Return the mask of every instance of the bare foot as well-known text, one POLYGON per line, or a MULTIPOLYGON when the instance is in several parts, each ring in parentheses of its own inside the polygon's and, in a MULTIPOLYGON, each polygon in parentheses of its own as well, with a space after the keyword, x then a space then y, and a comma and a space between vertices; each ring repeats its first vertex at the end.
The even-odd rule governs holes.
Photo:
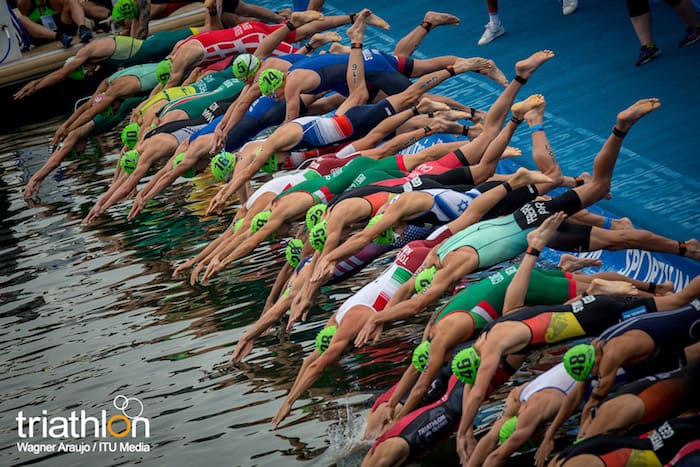
POLYGON ((507 146, 505 150, 503 152, 500 158, 502 159, 512 157, 519 157, 523 154, 522 153, 521 149, 515 147, 507 146))
POLYGON ((485 66, 487 60, 479 57, 473 57, 471 58, 458 58, 453 65, 454 73, 462 73, 472 71, 477 71, 481 67, 485 66))
POLYGON ((562 271, 567 272, 574 272, 587 267, 600 267, 602 264, 601 260, 594 258, 580 258, 576 256, 569 254, 562 254, 558 266, 562 271))
POLYGON ((545 62, 551 59, 556 55, 550 50, 543 50, 535 53, 526 59, 517 62, 515 66, 516 74, 524 79, 528 79, 533 74, 535 70, 545 62))
POLYGON ((372 13, 369 9, 364 9, 356 15, 355 21, 350 28, 349 27, 346 33, 347 37, 354 43, 362 43, 364 39, 364 33, 366 25, 367 19, 372 13))
POLYGON ((416 107, 417 107, 418 111, 423 114, 437 111, 441 111, 450 110, 450 108, 447 104, 440 102, 433 101, 427 98, 422 98, 416 107))
POLYGON ((312 36, 309 42, 310 46, 315 49, 323 46, 329 43, 336 43, 342 40, 340 34, 333 32, 325 32, 321 33, 317 33, 312 36))
POLYGON ((626 217, 622 217, 624 218, 617 219, 613 219, 612 222, 612 226, 611 230, 625 230, 634 229, 634 227, 630 219, 626 217))
POLYGON ((593 178, 590 173, 586 172, 582 172, 577 178, 583 180, 584 184, 592 182, 593 178))
POLYGON ((334 42, 330 47, 329 49, 330 53, 337 54, 349 54, 351 50, 349 46, 345 46, 336 42, 334 42))
POLYGON ((693 238, 685 242, 687 250, 686 251, 685 256, 696 260, 700 260, 700 242, 693 238))
POLYGON ((598 278, 594 278, 586 291, 592 295, 621 295, 625 296, 630 295, 638 295, 639 291, 635 286, 628 282, 622 281, 611 281, 598 278))
POLYGON ((635 123, 640 119, 649 113, 657 109, 661 106, 659 98, 649 98, 647 99, 641 99, 617 115, 617 120, 616 127, 622 131, 628 131, 632 126, 635 123))
POLYGON ((488 64, 482 69, 477 72, 489 78, 505 87, 508 86, 508 81, 504 73, 498 68, 493 60, 488 60, 488 64))
POLYGON ((544 112, 546 105, 546 100, 542 104, 535 107, 526 112, 523 117, 525 121, 527 121, 528 125, 535 125, 543 123, 544 112))
POLYGON ((441 110, 436 112, 435 115, 452 121, 465 120, 469 120, 471 116, 471 113, 457 110, 453 110, 448 108, 450 110, 441 110))
POLYGON ((323 15, 319 11, 313 10, 308 10, 306 11, 295 12, 291 14, 290 21, 297 27, 303 25, 312 21, 320 19, 323 15))
POLYGON ((486 117, 486 112, 484 111, 472 108, 472 115, 469 119, 475 123, 483 123, 486 117))
POLYGON ((483 134, 483 125, 480 123, 475 123, 475 124, 468 127, 468 137, 473 138, 471 139, 478 137, 482 132, 483 134))
POLYGON ((531 110, 539 106, 546 104, 545 98, 540 94, 535 94, 530 96, 523 101, 515 103, 511 108, 512 113, 515 118, 519 119, 523 119, 524 115, 531 110))
POLYGON ((391 29, 389 23, 382 18, 370 12, 366 19, 366 23, 372 26, 387 30, 391 29))
POLYGON ((526 169, 521 167, 516 172, 509 180, 509 184, 514 188, 516 187, 513 185, 521 186, 525 186, 530 184, 545 183, 551 183, 551 179, 547 176, 538 171, 534 171, 526 169))
POLYGON ((675 291, 673 282, 667 281, 663 283, 658 283, 656 284, 655 293, 657 295, 665 295, 671 293, 675 291))
POLYGON ((446 13, 436 12, 432 11, 428 11, 425 15, 423 21, 431 24, 433 27, 441 25, 460 25, 460 19, 456 16, 446 13))
POLYGON ((501 70, 498 68, 492 60, 479 57, 474 57, 470 58, 458 58, 452 66, 456 74, 472 71, 483 75, 493 80, 502 85, 506 86, 508 82, 501 70))
POLYGON ((285 9, 278 10, 276 13, 282 17, 286 19, 292 18, 291 17, 292 12, 291 8, 283 8, 285 9))

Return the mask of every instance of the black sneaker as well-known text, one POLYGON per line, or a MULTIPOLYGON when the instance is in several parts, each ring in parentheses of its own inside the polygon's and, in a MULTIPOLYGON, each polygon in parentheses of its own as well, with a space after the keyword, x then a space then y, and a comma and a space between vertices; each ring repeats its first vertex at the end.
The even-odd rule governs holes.
POLYGON ((60 41, 64 47, 65 48, 70 48, 72 44, 72 36, 59 31, 57 35, 56 39, 60 41))
POLYGON ((641 47, 639 56, 635 64, 636 66, 640 66, 647 63, 653 59, 659 56, 661 53, 660 49, 654 44, 648 44, 641 47))
POLYGON ((79 38, 80 42, 85 44, 90 42, 93 38, 92 32, 87 27, 83 26, 79 26, 79 38))
POLYGON ((679 44, 679 47, 684 47, 692 44, 700 40, 700 27, 688 27, 682 40, 679 44))

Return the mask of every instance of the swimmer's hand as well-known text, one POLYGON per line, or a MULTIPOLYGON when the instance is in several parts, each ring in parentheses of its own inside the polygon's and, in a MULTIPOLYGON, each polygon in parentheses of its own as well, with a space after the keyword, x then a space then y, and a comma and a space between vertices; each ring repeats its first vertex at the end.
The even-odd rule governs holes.
POLYGON ((561 212, 558 212, 548 218, 535 230, 527 234, 528 247, 529 246, 540 251, 545 248, 548 242, 561 224, 567 217, 565 213, 561 212))
POLYGON ((68 126, 64 123, 57 129, 49 144, 54 147, 58 146, 58 144, 66 138, 68 134, 68 126))
POLYGON ((82 224, 87 226, 93 223, 104 211, 104 210, 100 204, 98 203, 90 210, 87 216, 83 219, 82 224))
POLYGON ((137 195, 134 200, 132 208, 127 218, 129 220, 133 220, 138 214, 142 212, 147 202, 141 197, 137 195))
POLYGON ((212 277, 217 274, 225 268, 228 263, 224 260, 220 260, 219 257, 215 257, 210 261, 206 271, 202 278, 201 283, 204 284, 212 277))
POLYGON ((174 279, 183 271, 196 263, 196 257, 195 257, 183 263, 176 267, 171 276, 174 279))
POLYGON ((276 430, 281 422, 287 417, 291 410, 291 403, 286 399, 280 408, 275 416, 272 420, 273 426, 273 430, 276 430))
POLYGON ((205 213, 206 216, 212 215, 213 213, 222 214, 224 206, 228 198, 225 194, 225 188, 221 188, 217 193, 211 201, 205 213))
POLYGON ((468 463, 469 459, 474 451, 477 443, 474 435, 473 430, 470 429, 466 434, 458 430, 456 445, 461 465, 466 466, 468 463))
POLYGON ((252 350, 254 343, 254 339, 248 338, 245 333, 241 339, 240 339, 231 355, 230 360, 231 363, 237 363, 239 362, 248 355, 249 355, 252 350))
POLYGON ((216 154, 221 151, 225 143, 226 135, 224 131, 223 127, 220 122, 216 127, 214 132, 214 136, 210 150, 210 154, 216 154))
POLYGON ((23 193, 23 197, 25 201, 29 200, 35 197, 38 193, 41 185, 41 181, 34 176, 33 176, 27 184, 23 193))
POLYGON ((17 92, 13 96, 15 100, 19 100, 35 93, 39 80, 33 80, 28 83, 17 92))
POLYGON ((205 261, 201 261, 203 262, 198 263, 191 273, 190 276, 190 285, 194 285, 198 282, 201 271, 206 267, 208 263, 205 261))
POLYGON ((538 467, 544 467, 550 455, 554 448, 554 440, 545 437, 539 447, 535 455, 535 465, 538 467))
POLYGON ((314 270, 311 278, 311 282, 317 282, 325 280, 326 277, 330 277, 332 274, 337 262, 335 261, 330 261, 324 256, 318 260, 318 262, 314 270))
POLYGON ((302 321, 306 321, 309 310, 311 306, 311 301, 306 297, 301 294, 297 294, 297 296, 295 297, 290 310, 289 319, 287 326, 287 330, 291 331, 295 323, 300 320, 302 321))
POLYGON ((368 320, 358 334, 355 340, 355 346, 359 348, 363 346, 372 339, 373 344, 377 343, 381 334, 383 330, 383 324, 376 322, 376 315, 374 315, 368 319, 368 320))

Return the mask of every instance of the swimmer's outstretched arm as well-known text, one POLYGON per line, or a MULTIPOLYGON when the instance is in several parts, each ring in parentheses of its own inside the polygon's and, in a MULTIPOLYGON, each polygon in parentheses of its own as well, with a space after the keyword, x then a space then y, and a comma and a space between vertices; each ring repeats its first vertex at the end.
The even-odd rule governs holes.
POLYGON ((566 216, 563 212, 558 212, 544 221, 539 227, 527 235, 528 247, 526 253, 522 259, 521 264, 506 291, 502 310, 504 315, 523 307, 525 304, 525 299, 531 275, 540 252, 546 247, 547 243, 554 234, 561 223, 565 220, 566 216))
POLYGON ((248 328, 240 339, 231 355, 230 360, 233 364, 239 362, 248 355, 252 351, 255 340, 267 330, 280 320, 280 319, 288 309, 291 303, 291 296, 281 297, 267 312, 264 312, 256 322, 248 328))
POLYGON ((56 168, 57 168, 78 142, 86 138, 94 128, 94 122, 90 121, 81 127, 68 133, 68 135, 64 141, 62 147, 58 148, 49 158, 41 168, 32 176, 28 182, 23 195, 25 200, 29 199, 37 195, 42 181, 56 168))
POLYGON ((545 433, 544 437, 535 455, 535 462, 538 467, 544 467, 546 462, 554 448, 554 437, 557 431, 570 416, 572 415, 583 399, 588 386, 588 382, 577 382, 575 387, 567 396, 564 402, 557 413, 557 414, 545 433))
POLYGON ((280 209, 273 209, 269 220, 264 226, 241 243, 237 245, 233 251, 222 259, 214 258, 209 264, 207 271, 203 277, 203 281, 205 281, 224 269, 227 265, 236 260, 240 259, 251 252, 265 240, 269 236, 273 234, 287 222, 280 209))
POLYGON ((70 131, 76 128, 75 121, 82 115, 92 107, 95 96, 105 91, 108 86, 107 79, 104 79, 98 86, 95 92, 76 109, 71 115, 57 130, 50 144, 57 145, 61 140, 65 138, 70 131))
MULTIPOLYGON (((432 204, 432 197, 427 194, 416 192, 420 196, 402 196, 395 202, 388 207, 379 221, 354 235, 344 243, 321 257, 318 262, 311 280, 317 282, 329 277, 338 261, 355 253, 370 243, 387 229, 394 226, 404 218, 409 218, 430 208, 432 204)), ((406 193, 410 195, 415 193, 406 193)))
POLYGON ((123 171, 119 165, 117 165, 116 171, 109 188, 98 200, 89 212, 82 222, 85 225, 89 225, 101 215, 106 208, 104 207, 109 201, 120 186, 127 181, 129 174, 123 171))
MULTIPOLYGON (((77 70, 90 59, 92 58, 91 53, 95 48, 100 49, 100 45, 101 39, 86 45, 77 52, 73 60, 67 63, 62 67, 46 76, 29 82, 13 96, 16 101, 33 94, 40 90, 52 87, 68 78, 71 73, 77 70)), ((107 57, 112 53, 110 52, 103 56, 107 57)), ((110 38, 109 41, 115 42, 110 38)))

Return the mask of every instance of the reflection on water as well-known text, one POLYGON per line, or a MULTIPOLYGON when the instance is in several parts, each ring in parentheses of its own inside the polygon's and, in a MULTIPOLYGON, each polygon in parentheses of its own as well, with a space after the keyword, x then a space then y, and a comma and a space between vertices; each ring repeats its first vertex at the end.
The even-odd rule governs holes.
MULTIPOLYGON (((206 286, 190 286, 184 281, 169 278, 175 264, 197 252, 227 226, 227 218, 200 217, 216 187, 210 181, 182 182, 156 200, 135 222, 127 222, 128 205, 116 205, 91 228, 81 227, 80 220, 110 182, 117 156, 115 132, 91 141, 85 154, 74 158, 46 180, 40 193, 43 202, 28 207, 21 198, 27 175, 36 171, 47 157, 46 143, 57 121, 19 134, 0 138, 0 252, 0 349, 5 361, 0 370, 3 391, 0 395, 0 464, 5 465, 42 461, 48 465, 97 465, 139 462, 152 465, 208 465, 219 460, 234 465, 286 465, 297 463, 357 465, 369 446, 360 444, 365 414, 376 394, 395 383, 420 335, 419 319, 388 331, 382 344, 345 356, 338 365, 327 370, 305 399, 300 400, 279 431, 270 431, 271 422, 305 355, 313 348, 313 338, 339 303, 331 299, 348 296, 384 268, 389 259, 380 259, 364 272, 321 297, 309 320, 287 337, 276 330, 259 339, 247 361, 233 368, 227 364, 228 356, 239 336, 257 317, 281 263, 277 244, 261 246, 249 259, 206 286), (112 400, 119 394, 140 398, 150 422, 150 453, 26 454, 17 452, 16 412, 65 416, 75 410, 93 414, 112 409, 112 400)), ((433 455, 432 460, 455 461, 454 452, 448 448, 433 455)))

